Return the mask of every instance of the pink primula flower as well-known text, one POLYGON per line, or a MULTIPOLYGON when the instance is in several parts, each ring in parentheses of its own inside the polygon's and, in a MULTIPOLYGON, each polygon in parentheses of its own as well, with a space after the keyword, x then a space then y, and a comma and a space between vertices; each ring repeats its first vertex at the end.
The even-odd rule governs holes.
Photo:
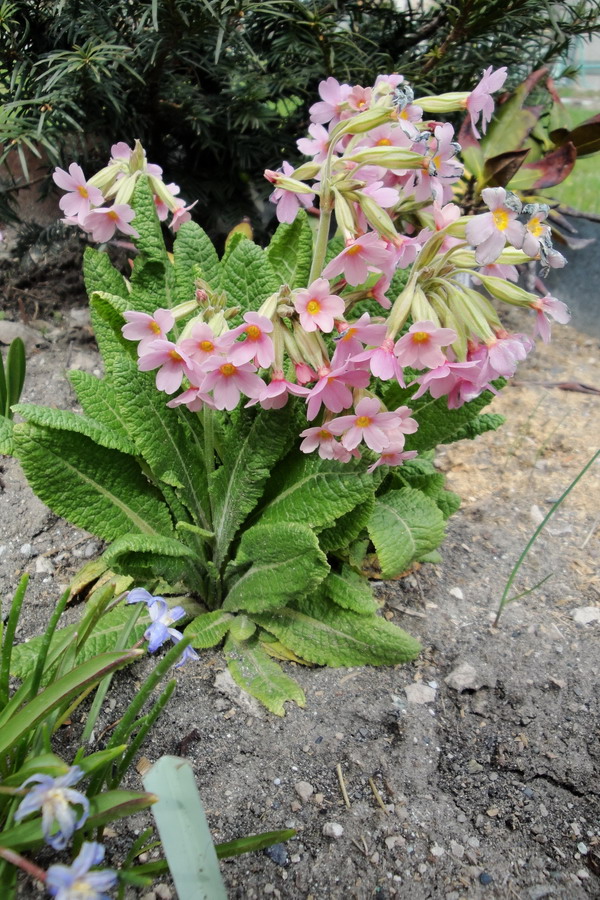
POLYGON ((534 336, 538 333, 544 342, 549 343, 551 336, 551 327, 549 317, 561 324, 567 324, 570 320, 570 313, 568 308, 565 303, 549 295, 538 299, 531 304, 531 308, 536 312, 536 318, 534 330, 534 336))
POLYGON ((181 405, 185 405, 192 412, 198 412, 205 406, 210 408, 214 408, 214 404, 211 397, 196 386, 192 386, 171 400, 167 402, 167 406, 171 408, 175 408, 181 405))
POLYGON ((354 363, 368 362, 371 373, 382 380, 388 380, 395 379, 403 388, 405 385, 402 369, 394 353, 394 339, 386 337, 382 342, 380 346, 373 349, 363 351, 352 358, 354 363))
POLYGON ((356 353, 362 353, 364 344, 375 347, 379 346, 385 338, 386 330, 386 324, 372 323, 369 313, 365 312, 359 319, 351 323, 341 321, 336 324, 340 335, 336 340, 336 349, 333 364, 341 363, 350 357, 354 357, 356 353))
POLYGON ((335 436, 341 436, 341 442, 343 447, 348 450, 353 450, 362 441, 376 452, 380 452, 391 443, 390 430, 395 430, 398 420, 395 413, 381 412, 381 402, 378 398, 368 397, 363 397, 356 406, 354 415, 347 415, 334 419, 328 423, 328 428, 335 436))
POLYGON ((270 319, 255 312, 250 311, 244 314, 244 324, 236 327, 230 334, 233 340, 244 333, 244 340, 233 345, 230 354, 231 361, 237 366, 252 360, 259 368, 268 368, 274 362, 274 351, 272 339, 268 336, 273 330, 273 323, 270 319))
POLYGON ((205 393, 212 390, 215 407, 220 410, 233 410, 237 405, 242 393, 252 399, 258 399, 265 386, 261 378, 257 375, 255 366, 249 363, 236 365, 226 358, 216 358, 204 364, 207 374, 200 387, 205 393))
POLYGON ((416 369, 433 368, 443 365, 446 361, 446 357, 442 349, 457 340, 457 333, 451 328, 439 328, 431 321, 416 322, 410 326, 409 331, 398 340, 395 346, 395 353, 402 366, 409 366, 416 369))
POLYGON ((158 368, 156 379, 156 385, 157 389, 171 395, 180 387, 184 375, 193 381, 194 374, 193 360, 181 347, 169 340, 159 339, 150 344, 145 353, 138 359, 138 368, 142 371, 148 371, 158 368))
POLYGON ((111 207, 101 207, 90 211, 85 217, 82 224, 85 229, 91 232, 93 240, 100 243, 110 240, 117 229, 123 233, 135 237, 139 237, 138 231, 129 224, 135 217, 135 212, 128 204, 116 204, 111 207))
POLYGON ((365 388, 369 382, 370 378, 369 372, 361 369, 350 369, 347 362, 341 366, 333 369, 326 365, 319 370, 317 383, 310 391, 307 403, 307 419, 310 421, 314 419, 323 403, 327 409, 336 414, 352 405, 353 397, 350 387, 355 388, 365 388))
POLYGON ((67 218, 75 218, 78 224, 82 225, 84 220, 94 206, 99 206, 103 203, 104 198, 100 190, 87 182, 80 166, 73 162, 69 167, 68 172, 60 168, 56 168, 52 176, 55 183, 62 189, 69 192, 59 200, 59 206, 67 218))
POLYGON ((191 211, 198 201, 195 201, 186 207, 185 205, 185 201, 181 200, 176 200, 176 207, 173 213, 171 222, 169 227, 171 228, 173 232, 177 232, 183 223, 191 221, 191 211))
POLYGON ((314 157, 314 162, 318 163, 324 161, 328 155, 330 137, 329 133, 323 125, 314 123, 309 126, 308 131, 312 138, 301 138, 297 140, 297 146, 300 152, 305 155, 314 157))
POLYGON ((309 110, 312 122, 319 124, 326 124, 330 122, 333 125, 337 124, 341 119, 344 109, 347 108, 346 102, 348 97, 352 90, 351 86, 347 84, 340 84, 334 77, 329 77, 326 81, 322 81, 317 89, 322 100, 312 105, 309 110))
POLYGON ((294 307, 299 314, 301 327, 308 332, 313 332, 319 329, 324 332, 328 333, 332 331, 334 326, 334 319, 342 317, 345 311, 345 301, 340 297, 330 293, 329 281, 322 276, 311 283, 306 289, 299 289, 294 292, 294 307))
POLYGON ((122 314, 128 323, 122 327, 122 334, 126 339, 139 342, 137 350, 139 357, 147 352, 149 344, 159 339, 165 339, 167 334, 174 327, 174 318, 170 310, 164 309, 157 309, 153 316, 139 311, 127 311, 122 314))
POLYGON ((356 112, 361 113, 369 108, 372 94, 372 88, 368 87, 364 88, 360 86, 353 86, 346 99, 349 107, 356 112))
POLYGON ((233 341, 232 332, 227 332, 217 338, 209 325, 203 322, 198 322, 192 328, 189 337, 181 340, 179 344, 182 350, 201 366, 206 361, 212 358, 215 354, 227 352, 233 341))
MULTIPOLYGON (((276 215, 279 222, 282 223, 291 224, 295 219, 299 209, 302 207, 308 208, 313 204, 315 193, 294 192, 283 187, 277 187, 270 196, 270 201, 276 204, 276 215)), ((294 169, 287 161, 283 161, 281 171, 284 176, 290 176, 294 174, 294 169)), ((264 175, 269 180, 277 184, 277 174, 267 170, 264 175)))
MULTIPOLYGON (((509 378, 514 375, 519 362, 523 361, 534 346, 533 340, 525 335, 521 334, 510 334, 506 332, 501 332, 486 342, 487 356, 487 370, 485 374, 485 379, 490 381, 500 376, 509 378)), ((471 353, 468 358, 475 358, 471 353)))
POLYGON ((388 446, 377 460, 372 465, 367 468, 366 472, 370 474, 378 467, 383 465, 392 466, 398 466, 402 465, 404 461, 416 458, 418 455, 418 451, 403 451, 404 443, 388 446))
POLYGON ((431 370, 417 379, 420 386, 413 396, 413 399, 419 399, 428 389, 431 396, 436 399, 446 395, 448 399, 448 409, 455 409, 479 395, 485 388, 494 390, 491 385, 484 383, 483 378, 485 374, 479 361, 474 360, 466 362, 446 362, 441 366, 431 370))
POLYGON ((484 134, 487 130, 487 126, 491 119, 494 109, 494 103, 491 94, 499 90, 503 85, 507 76, 507 67, 502 67, 494 71, 490 65, 483 73, 481 79, 467 99, 466 106, 471 118, 471 128, 475 138, 479 140, 481 136, 476 127, 477 122, 481 114, 481 127, 484 134))
POLYGON ((466 238, 476 249, 476 260, 479 265, 486 265, 494 262, 502 252, 507 241, 516 248, 521 248, 525 234, 524 225, 516 220, 521 211, 521 203, 517 197, 503 188, 498 188, 487 188, 482 191, 482 197, 491 212, 477 215, 470 219, 466 227, 466 238))
POLYGON ((366 281, 371 272, 385 271, 387 267, 395 262, 393 252, 383 240, 373 231, 359 237, 346 246, 344 250, 331 260, 322 273, 325 278, 331 278, 342 273, 348 283, 354 286, 361 284, 366 281))
POLYGON ((322 426, 310 427, 304 430, 300 433, 300 437, 304 438, 300 445, 300 450, 305 453, 309 453, 317 449, 321 458, 326 459, 330 459, 334 458, 334 447, 337 443, 327 424, 322 426))
POLYGON ((282 371, 273 372, 272 378, 269 384, 265 386, 257 400, 252 400, 245 406, 251 406, 259 402, 264 409, 281 409, 286 405, 290 394, 298 396, 305 397, 309 395, 309 389, 293 383, 286 380, 282 371))

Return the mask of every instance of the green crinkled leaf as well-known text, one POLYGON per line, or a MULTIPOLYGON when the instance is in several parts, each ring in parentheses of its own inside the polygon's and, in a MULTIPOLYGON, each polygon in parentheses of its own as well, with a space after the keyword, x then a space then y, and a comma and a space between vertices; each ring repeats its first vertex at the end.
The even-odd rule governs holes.
POLYGON ((181 303, 194 299, 195 293, 195 280, 194 267, 199 265, 201 278, 212 286, 218 285, 219 273, 219 259, 215 249, 210 239, 200 226, 193 222, 187 222, 182 224, 177 233, 174 245, 174 264, 177 292, 177 301, 181 303))
POLYGON ((246 641, 256 632, 257 626, 249 617, 243 614, 239 614, 233 618, 229 632, 232 639, 237 642, 246 641))
MULTIPOLYGON (((416 388, 403 389, 395 383, 384 392, 384 400, 389 409, 406 404, 412 411, 412 415, 419 424, 418 430, 413 434, 406 436, 405 449, 421 452, 432 449, 442 443, 450 443, 457 439, 456 434, 461 436, 461 430, 477 417, 481 409, 490 403, 494 396, 491 391, 485 391, 477 398, 456 409, 448 409, 446 396, 433 400, 428 393, 414 402, 411 397, 416 388)), ((494 383, 497 388, 503 386, 504 381, 499 381, 494 383)))
POLYGON ((117 572, 125 573, 137 578, 146 579, 153 576, 159 576, 173 582, 189 574, 193 580, 194 569, 193 564, 199 562, 197 554, 188 546, 173 538, 131 533, 117 538, 102 555, 107 566, 117 572))
POLYGON ((171 292, 168 285, 169 275, 174 279, 174 274, 172 265, 168 259, 161 261, 154 259, 147 259, 142 257, 135 260, 131 280, 131 291, 127 308, 153 315, 158 308, 169 308, 176 305, 177 299, 175 292, 171 292))
POLYGON ((503 425, 506 420, 504 416, 500 414, 488 413, 483 413, 472 419, 464 425, 456 432, 452 435, 452 441, 457 441, 465 439, 472 439, 488 431, 496 430, 503 425))
POLYGON ((291 289, 307 287, 312 259, 313 237, 307 214, 304 210, 300 210, 292 224, 280 223, 266 251, 276 277, 281 284, 287 284, 291 289))
POLYGON ((445 489, 445 477, 441 472, 433 471, 420 473, 405 471, 405 465, 397 471, 394 477, 394 487, 401 487, 407 485, 421 491, 434 501, 446 519, 460 508, 461 498, 453 492, 445 489))
POLYGON ((172 486, 181 488, 181 498, 200 526, 209 528, 209 512, 208 489, 203 451, 198 445, 195 434, 185 424, 188 411, 181 409, 172 409, 167 406, 167 395, 155 389, 155 373, 144 373, 139 371, 135 362, 129 357, 122 355, 113 362, 113 381, 118 400, 120 416, 125 423, 139 453, 146 461, 156 476, 172 486))
POLYGON ((85 285, 89 296, 98 291, 106 292, 127 299, 129 292, 128 287, 124 278, 112 264, 107 253, 89 247, 84 250, 83 263, 83 273, 85 285))
POLYGON ((258 614, 253 616, 257 623, 278 637, 281 642, 307 661, 327 666, 382 665, 392 665, 406 662, 416 657, 421 649, 417 641, 401 629, 377 615, 360 615, 344 609, 319 596, 295 603, 293 608, 284 608, 271 613, 258 614))
POLYGON ((232 414, 233 426, 225 431, 223 437, 224 455, 223 464, 211 477, 209 488, 213 503, 213 529, 215 533, 215 564, 220 567, 226 558, 231 544, 240 526, 259 501, 265 484, 277 462, 288 451, 297 435, 293 404, 289 403, 284 409, 275 411, 259 410, 255 412, 240 411, 232 414))
POLYGON ((361 533, 366 527, 372 512, 375 500, 373 495, 363 503, 359 504, 351 510, 336 520, 333 525, 320 531, 318 536, 320 545, 325 553, 343 549, 350 545, 361 533))
MULTIPOLYGON (((121 312, 115 306, 115 300, 120 300, 116 296, 96 291, 91 297, 90 301, 91 319, 98 347, 102 356, 105 370, 108 377, 111 377, 114 361, 125 354, 135 359, 136 351, 134 342, 129 341, 123 337, 121 330, 125 322, 121 312)), ((127 306, 125 301, 120 302, 126 310, 127 306)))
POLYGON ((251 310, 257 311, 264 301, 279 288, 279 284, 265 251, 248 239, 242 239, 221 265, 220 287, 228 294, 228 306, 240 306, 242 314, 251 310))
POLYGON ((114 388, 107 379, 102 379, 82 370, 71 370, 67 375, 85 415, 95 420, 115 432, 119 433, 128 438, 127 426, 120 414, 118 407, 117 396, 114 388))
POLYGON ((222 608, 229 611, 258 612, 284 606, 315 588, 325 577, 329 570, 325 555, 320 550, 316 536, 310 528, 304 525, 287 523, 275 525, 255 525, 243 533, 234 563, 234 567, 250 566, 231 585, 222 608))
POLYGON ((360 504, 366 502, 373 493, 372 480, 352 461, 346 464, 331 460, 323 460, 315 454, 298 453, 292 458, 287 458, 277 470, 270 483, 267 501, 260 513, 262 523, 299 522, 314 528, 330 527, 335 521, 360 504))
POLYGON ((408 487, 395 491, 391 491, 376 499, 375 506, 368 525, 368 531, 377 553, 383 577, 393 577, 406 569, 412 561, 420 559, 424 555, 438 547, 444 536, 444 518, 436 503, 421 491, 408 487))
MULTIPOLYGON (((168 259, 163 238, 161 225, 156 212, 156 208, 147 177, 142 175, 138 178, 130 205, 135 209, 136 214, 132 224, 140 236, 134 239, 137 250, 147 258, 166 264, 168 259)), ((134 268, 138 261, 137 259, 134 268)))
POLYGON ((116 431, 85 415, 77 414, 69 411, 40 406, 32 404, 18 404, 14 408, 27 422, 58 431, 76 433, 86 436, 100 446, 120 451, 127 454, 136 455, 136 450, 135 446, 122 430, 116 431))
MULTIPOLYGON (((76 663, 80 664, 98 654, 115 649, 117 641, 123 631, 124 626, 131 620, 133 606, 119 605, 101 618, 77 655, 76 663)), ((11 657, 11 673, 14 677, 22 679, 31 674, 37 660, 44 636, 39 635, 26 642, 14 646, 11 657)), ((149 616, 144 608, 132 630, 129 643, 131 647, 142 637, 150 622, 149 616)), ((64 644, 67 637, 73 635, 78 629, 78 623, 57 630, 52 640, 49 651, 49 657, 53 655, 53 650, 64 644)))
POLYGON ((141 533, 169 535, 172 531, 171 517, 159 493, 148 481, 136 461, 128 455, 96 445, 91 439, 80 434, 43 428, 25 423, 15 427, 15 450, 29 483, 40 499, 56 513, 78 526, 106 540, 113 540, 132 531, 141 533))
POLYGON ((184 635, 191 638, 191 646, 198 649, 206 649, 217 645, 227 633, 235 617, 221 610, 215 610, 217 611, 205 613, 196 617, 184 630, 184 635))
POLYGON ((0 415, 0 455, 13 455, 14 450, 12 433, 14 424, 12 420, 0 415))
POLYGON ((284 673, 280 666, 261 648, 256 636, 247 641, 238 642, 228 637, 225 646, 225 654, 230 672, 235 682, 244 690, 256 698, 273 713, 280 716, 285 714, 285 701, 292 701, 301 707, 305 707, 305 697, 301 688, 291 677, 284 673))
POLYGON ((342 608, 350 610, 361 615, 372 615, 377 611, 378 607, 367 579, 356 572, 345 564, 340 573, 331 571, 320 587, 326 597, 342 608))

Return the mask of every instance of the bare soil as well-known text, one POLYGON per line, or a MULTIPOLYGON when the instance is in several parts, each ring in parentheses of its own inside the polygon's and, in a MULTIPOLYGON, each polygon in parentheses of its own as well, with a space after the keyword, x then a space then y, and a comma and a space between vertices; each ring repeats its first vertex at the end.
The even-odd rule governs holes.
MULTIPOLYGON (((553 344, 539 347, 491 407, 508 418, 501 431, 440 449, 437 463, 464 504, 450 521, 441 565, 425 565, 403 580, 376 584, 384 615, 420 638, 425 650, 415 663, 402 667, 337 669, 293 668, 307 695, 307 709, 291 708, 281 720, 250 704, 223 679, 224 664, 219 652, 203 652, 200 662, 177 671, 178 691, 142 752, 152 762, 165 753, 185 756, 193 764, 215 841, 283 827, 296 827, 298 837, 283 846, 221 863, 231 899, 411 898, 527 900, 600 898, 599 621, 581 625, 574 610, 600 607, 600 463, 594 465, 540 534, 514 586, 517 593, 553 573, 539 590, 507 606, 497 629, 491 626, 505 581, 536 525, 600 445, 600 339, 556 326, 553 344), (474 668, 462 686, 450 676, 465 662, 474 668), (343 800, 338 772, 342 773, 349 806, 343 800)), ((0 593, 5 608, 22 572, 32 574, 19 639, 41 633, 59 594, 79 567, 102 550, 97 540, 54 516, 32 493, 13 459, 0 459, 0 593)), ((23 400, 74 409, 65 369, 78 368, 101 373, 77 271, 76 253, 62 270, 51 267, 29 274, 26 283, 5 279, 3 310, 28 340, 28 370, 23 400)), ((116 719, 151 663, 146 661, 118 677, 102 727, 116 719)), ((120 824, 107 838, 108 853, 115 861, 147 820, 140 816, 120 824)), ((69 759, 77 745, 82 723, 76 720, 59 734, 59 750, 69 759)), ((510 327, 529 331, 530 320, 513 316, 510 327)), ((145 898, 175 896, 166 883, 145 898)), ((0 341, 9 339, 15 328, 0 320, 0 341)), ((24 882, 23 898, 38 893, 24 882)), ((141 786, 135 770, 130 785, 141 786)))

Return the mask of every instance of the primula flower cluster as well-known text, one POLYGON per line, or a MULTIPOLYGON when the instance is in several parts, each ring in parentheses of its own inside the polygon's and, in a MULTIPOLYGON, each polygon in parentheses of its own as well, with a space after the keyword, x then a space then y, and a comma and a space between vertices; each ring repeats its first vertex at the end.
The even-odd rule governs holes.
MULTIPOLYGON (((240 404, 278 410, 294 395, 305 404, 308 427, 301 432, 301 450, 344 462, 366 451, 373 467, 399 464, 415 454, 405 450, 405 438, 416 430, 418 417, 406 406, 386 410, 377 380, 415 389, 407 398, 446 397, 449 408, 456 408, 493 388, 494 379, 510 376, 534 346, 531 336, 506 332, 489 297, 534 311, 534 333, 548 341, 551 321, 568 322, 568 310, 557 298, 537 296, 517 286, 517 265, 537 258, 544 268, 564 265, 564 258, 552 248, 546 206, 522 203, 505 188, 486 188, 481 197, 488 210, 471 218, 462 215, 452 193, 463 172, 452 124, 426 119, 426 115, 466 110, 475 138, 487 128, 495 105, 491 95, 503 86, 507 70, 488 68, 472 91, 417 98, 400 74, 381 75, 371 87, 341 84, 331 76, 319 86, 320 100, 310 108, 309 137, 300 138, 297 148, 310 159, 295 169, 286 160, 279 171, 266 170, 278 221, 291 224, 305 208, 319 217, 310 275, 303 286, 282 285, 257 308, 241 313, 235 299, 198 278, 195 301, 149 313, 126 311, 123 336, 137 343, 139 369, 156 372, 156 387, 170 396, 169 407, 184 405, 192 412, 208 410, 232 411, 240 404), (342 241, 333 257, 326 254, 334 217, 342 241), (355 306, 370 300, 368 311, 353 315, 355 306)), ((132 175, 121 168, 109 191, 118 206, 126 194, 119 184, 145 172, 154 192, 165 204, 166 190, 138 147, 132 151, 119 145, 109 166, 127 166, 127 151, 137 158, 132 175)), ((85 224, 97 209, 98 195, 83 197, 76 186, 61 202, 66 213, 85 224)), ((100 173, 86 184, 105 190, 108 175, 100 173)), ((188 212, 172 205, 174 228, 188 212)))
POLYGON ((194 206, 186 207, 184 201, 178 198, 180 188, 174 184, 165 185, 162 178, 162 170, 159 166, 147 163, 144 152, 138 141, 132 149, 122 141, 111 147, 111 156, 106 167, 87 180, 82 169, 76 162, 70 165, 67 171, 57 167, 53 174, 53 179, 57 186, 67 192, 59 201, 59 205, 65 216, 63 223, 78 226, 88 233, 95 242, 107 242, 118 232, 135 238, 139 236, 137 230, 130 224, 136 215, 129 204, 139 175, 146 175, 152 188, 158 217, 162 222, 172 213, 171 226, 175 232, 184 221, 188 221, 191 217, 189 210, 194 206))

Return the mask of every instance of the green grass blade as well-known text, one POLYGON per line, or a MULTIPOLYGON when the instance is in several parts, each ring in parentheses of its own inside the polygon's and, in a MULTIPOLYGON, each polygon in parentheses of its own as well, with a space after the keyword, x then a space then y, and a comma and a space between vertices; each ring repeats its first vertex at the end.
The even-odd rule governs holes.
POLYGON ((538 526, 529 540, 512 570, 506 583, 493 626, 497 626, 504 607, 517 597, 509 598, 510 590, 521 566, 537 538, 547 523, 569 494, 582 478, 588 470, 600 456, 600 450, 598 450, 581 470, 554 504, 542 521, 538 526))
POLYGON ((216 854, 218 859, 228 858, 250 852, 258 851, 278 843, 284 842, 296 836, 296 832, 294 829, 284 829, 245 837, 215 845, 216 854))
POLYGON ((10 408, 8 402, 8 392, 4 364, 2 356, 0 353, 0 415, 9 417, 10 408))
POLYGON ((191 766, 187 761, 176 757, 165 756, 158 760, 143 778, 144 788, 158 796, 158 801, 153 807, 153 813, 178 896, 190 900, 226 900, 227 896, 210 832, 191 766))
POLYGON ((167 685, 148 714, 141 719, 137 720, 134 726, 138 729, 135 737, 127 749, 118 765, 115 776, 108 786, 112 789, 116 789, 127 772, 132 761, 156 721, 169 700, 175 689, 177 683, 176 679, 172 679, 167 685))
POLYGON ((10 417, 12 414, 9 408, 18 402, 22 391, 25 378, 26 361, 25 348, 22 338, 16 337, 10 344, 6 360, 6 367, 7 411, 6 415, 10 417))
POLYGON ((26 574, 21 578, 12 602, 7 623, 4 632, 4 638, 2 646, 2 656, 0 664, 0 707, 4 708, 8 702, 9 690, 10 667, 14 637, 18 623, 21 609, 26 592, 29 576, 26 574))

